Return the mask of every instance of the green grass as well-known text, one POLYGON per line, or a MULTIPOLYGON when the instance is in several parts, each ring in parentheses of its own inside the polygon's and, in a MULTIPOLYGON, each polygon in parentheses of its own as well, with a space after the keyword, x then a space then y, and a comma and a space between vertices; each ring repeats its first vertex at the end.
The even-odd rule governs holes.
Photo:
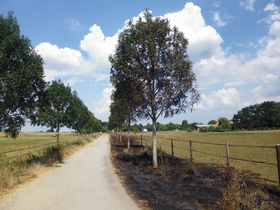
MULTIPOLYGON (((280 131, 257 131, 247 132, 235 132, 213 133, 206 133, 194 132, 190 133, 186 132, 158 132, 158 147, 161 147, 166 152, 171 153, 170 140, 166 140, 162 138, 170 138, 183 140, 185 141, 174 141, 174 152, 176 156, 184 158, 189 158, 189 145, 188 140, 216 143, 226 143, 240 145, 271 146, 275 146, 276 144, 280 144, 280 131)), ((262 161, 272 163, 276 163, 276 156, 275 148, 250 148, 236 147, 230 146, 230 156, 233 157, 251 160, 262 161)), ((277 167, 275 166, 261 164, 234 160, 230 160, 230 165, 238 169, 249 170, 260 174, 263 178, 272 180, 277 182, 278 180, 277 167)), ((221 146, 201 144, 193 142, 193 149, 198 151, 216 154, 226 156, 226 150, 225 146, 221 146)), ((196 152, 193 152, 193 158, 195 162, 226 164, 226 159, 196 152)), ((151 133, 144 134, 144 139, 147 140, 147 144, 151 145, 151 133)))
MULTIPOLYGON (((18 137, 19 138, 14 139, 12 138, 8 138, 2 133, 0 133, 0 153, 23 148, 49 143, 56 142, 56 133, 20 133, 18 137)), ((60 136, 60 142, 64 142, 73 140, 78 137, 76 137, 73 133, 61 133, 60 136)))

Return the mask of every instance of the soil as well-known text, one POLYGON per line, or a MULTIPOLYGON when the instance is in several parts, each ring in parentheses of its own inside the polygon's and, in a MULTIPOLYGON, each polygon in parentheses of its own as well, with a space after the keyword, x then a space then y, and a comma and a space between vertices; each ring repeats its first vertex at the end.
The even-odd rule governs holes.
POLYGON ((159 164, 158 169, 153 169, 152 164, 152 154, 150 149, 140 146, 138 142, 132 141, 130 150, 126 149, 126 141, 123 137, 122 142, 111 137, 111 143, 112 161, 116 169, 117 173, 121 178, 126 188, 143 209, 173 209, 171 210, 184 209, 189 210, 198 209, 280 209, 280 191, 278 187, 258 181, 259 175, 246 171, 238 171, 232 167, 230 176, 224 166, 212 164, 190 163, 189 161, 177 158, 173 158, 167 154, 161 153, 158 158, 159 164))

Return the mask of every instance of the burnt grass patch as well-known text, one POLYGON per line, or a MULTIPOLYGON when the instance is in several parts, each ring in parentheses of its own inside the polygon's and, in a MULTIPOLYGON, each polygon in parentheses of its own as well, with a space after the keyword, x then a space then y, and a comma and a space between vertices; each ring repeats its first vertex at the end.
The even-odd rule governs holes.
POLYGON ((143 147, 135 139, 131 139, 131 149, 126 148, 127 141, 125 137, 121 139, 111 136, 111 158, 118 174, 127 190, 143 209, 170 209, 174 210, 181 209, 224 209, 228 210, 243 209, 280 209, 280 192, 279 187, 262 182, 258 179, 260 175, 247 171, 241 171, 231 168, 231 172, 229 177, 225 166, 215 164, 191 163, 186 160, 178 158, 173 158, 168 154, 160 152, 158 160, 159 166, 156 170, 152 168, 152 152, 150 148, 143 147))

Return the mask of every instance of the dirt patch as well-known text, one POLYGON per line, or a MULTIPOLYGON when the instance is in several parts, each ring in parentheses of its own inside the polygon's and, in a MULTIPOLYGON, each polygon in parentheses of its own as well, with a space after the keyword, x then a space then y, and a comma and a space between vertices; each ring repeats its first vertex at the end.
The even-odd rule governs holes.
POLYGON ((225 209, 280 209, 280 192, 278 187, 256 181, 258 175, 250 172, 238 171, 233 168, 228 182, 228 175, 225 167, 219 165, 209 164, 192 164, 185 160, 177 158, 173 158, 166 154, 160 154, 159 161, 159 166, 156 170, 152 168, 152 155, 150 150, 140 146, 135 142, 132 141, 132 146, 130 150, 126 150, 126 140, 118 141, 111 139, 112 161, 116 168, 118 173, 127 189, 140 204, 146 209, 225 209))

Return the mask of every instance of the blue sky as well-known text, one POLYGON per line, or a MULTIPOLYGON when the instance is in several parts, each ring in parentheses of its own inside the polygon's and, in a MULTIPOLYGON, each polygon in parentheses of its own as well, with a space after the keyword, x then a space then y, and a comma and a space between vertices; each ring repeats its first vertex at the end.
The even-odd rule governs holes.
POLYGON ((169 19, 172 26, 177 26, 184 34, 189 41, 188 53, 193 62, 193 69, 197 76, 197 81, 201 98, 201 102, 195 106, 195 110, 169 119, 160 119, 160 122, 167 122, 171 121, 180 123, 184 118, 189 121, 204 122, 223 116, 230 118, 240 109, 245 106, 269 100, 280 101, 280 4, 278 0, 213 0, 209 1, 201 0, 191 1, 175 0, 171 1, 145 0, 128 0, 112 1, 108 0, 92 1, 88 0, 76 1, 62 0, 58 1, 50 0, 46 1, 30 0, 0 0, 0 13, 6 15, 8 11, 13 11, 19 22, 22 34, 30 38, 35 49, 43 57, 46 79, 51 80, 60 78, 71 86, 73 90, 77 90, 80 97, 99 119, 107 121, 109 114, 110 95, 112 88, 109 81, 110 66, 107 57, 113 53, 119 31, 124 27, 127 20, 138 17, 145 8, 151 9, 155 16, 161 16, 169 19))

